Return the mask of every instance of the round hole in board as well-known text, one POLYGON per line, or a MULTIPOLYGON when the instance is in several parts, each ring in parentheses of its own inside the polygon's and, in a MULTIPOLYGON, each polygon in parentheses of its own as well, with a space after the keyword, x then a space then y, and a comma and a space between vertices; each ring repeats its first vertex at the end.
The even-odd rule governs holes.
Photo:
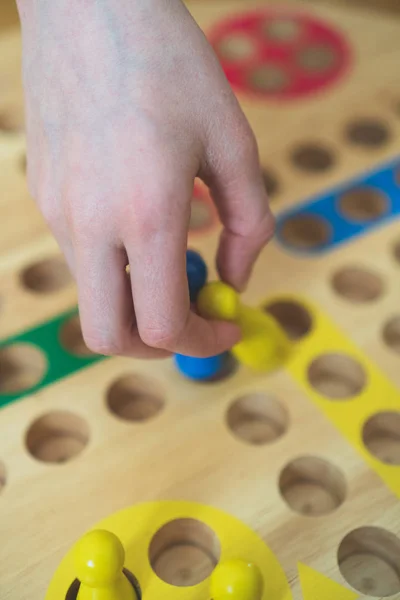
POLYGON ((282 91, 288 87, 290 80, 286 72, 279 65, 262 65, 252 70, 249 75, 249 82, 254 90, 264 91, 273 93, 282 91))
POLYGON ((389 211, 389 205, 387 197, 378 189, 368 187, 352 189, 342 195, 339 201, 339 208, 341 212, 347 219, 362 222, 370 222, 379 219, 389 211))
POLYGON ((119 418, 127 421, 144 422, 156 416, 164 407, 164 397, 161 389, 154 381, 135 374, 130 374, 121 377, 115 381, 108 389, 106 399, 107 405, 110 411, 119 418))
POLYGON ((335 160, 333 153, 328 148, 323 146, 320 144, 309 143, 307 144, 302 144, 295 147, 290 154, 290 158, 294 166, 302 171, 310 173, 323 173, 333 167, 335 160))
POLYGON ((262 169, 262 175, 265 188, 270 199, 274 197, 279 191, 280 186, 277 178, 273 172, 268 169, 262 169))
POLYGON ((298 340, 302 338, 310 332, 312 328, 312 319, 310 313, 298 302, 286 300, 288 301, 276 301, 265 306, 263 309, 275 318, 291 340, 298 340))
POLYGON ((62 324, 60 332, 60 343, 69 353, 81 357, 85 357, 94 356, 94 354, 86 345, 83 338, 79 315, 73 315, 62 324))
POLYGON ((47 362, 43 353, 35 346, 23 343, 15 343, 0 349, 0 394, 17 394, 33 388, 43 379, 47 369, 47 362))
POLYGON ((30 291, 41 294, 47 294, 57 292, 63 289, 72 282, 72 276, 64 260, 61 257, 55 256, 50 258, 42 260, 27 267, 21 273, 20 278, 23 286, 30 291))
POLYGON ((0 132, 3 132, 9 134, 15 133, 19 133, 23 129, 23 125, 20 118, 15 114, 8 112, 0 113, 0 132))
POLYGON ((304 70, 310 73, 321 74, 326 72, 334 66, 337 60, 337 55, 335 51, 332 47, 325 45, 314 45, 301 49, 297 55, 297 62, 304 70))
POLYGON ((168 584, 180 587, 190 587, 200 583, 210 576, 219 560, 221 550, 219 541, 216 535, 208 526, 201 522, 190 518, 183 518, 169 522, 159 529, 152 539, 149 548, 149 558, 152 568, 158 577, 168 584))
POLYGON ((400 592, 400 539, 390 532, 384 529, 376 527, 363 527, 352 531, 343 539, 339 547, 337 556, 340 571, 347 583, 359 592, 375 598, 389 597, 400 592))
POLYGON ((342 297, 354 303, 367 303, 378 299, 383 294, 384 288, 383 279, 377 274, 362 267, 351 266, 340 269, 336 272, 332 279, 332 286, 335 292, 342 297))
POLYGON ((280 234, 285 243, 295 249, 304 250, 311 250, 324 247, 330 240, 332 235, 330 226, 325 220, 318 216, 301 214, 297 214, 287 218, 281 227, 280 234))
POLYGON ((383 146, 390 140, 391 134, 386 124, 378 119, 366 118, 355 120, 348 124, 345 130, 345 137, 349 143, 366 148, 377 148, 383 146))
POLYGON ((282 18, 275 18, 272 20, 267 20, 263 25, 263 31, 265 35, 269 40, 280 43, 288 43, 297 39, 301 33, 302 28, 300 23, 293 19, 280 17, 282 18))
POLYGON ((4 488, 6 484, 7 478, 6 469, 4 464, 1 460, 0 463, 0 494, 4 488))
POLYGON ((319 356, 312 362, 308 370, 308 378, 311 385, 317 392, 331 400, 347 400, 360 394, 363 390, 366 384, 366 375, 364 369, 355 359, 343 354, 335 353, 327 353, 319 356))
POLYGON ((52 411, 41 416, 32 423, 27 431, 25 440, 27 449, 32 456, 41 462, 50 463, 64 463, 69 461, 81 453, 86 446, 89 440, 89 429, 85 420, 81 417, 75 414, 65 411, 52 411))
POLYGON ((397 315, 386 322, 383 329, 383 339, 386 345, 393 351, 400 354, 400 315, 397 315))
POLYGON ((218 47, 218 51, 223 59, 235 61, 240 60, 245 60, 249 58, 254 54, 256 49, 254 40, 249 36, 237 33, 226 36, 220 43, 218 47))
POLYGON ((396 261, 400 264, 400 241, 397 241, 394 246, 393 251, 394 257, 396 261))
POLYGON ((383 463, 391 465, 400 465, 400 412, 388 411, 373 415, 365 424, 363 428, 363 440, 364 444, 371 454, 383 463))
POLYGON ((231 404, 227 412, 227 425, 234 435, 248 443, 255 445, 267 444, 275 441, 282 437, 286 432, 288 428, 289 420, 288 414, 282 403, 275 398, 263 393, 249 393, 238 398, 231 404))
POLYGON ((305 516, 316 517, 331 513, 341 506, 346 497, 347 489, 345 477, 337 467, 329 462, 319 457, 306 456, 295 459, 286 466, 281 473, 279 481, 280 492, 282 496, 292 510, 305 516))

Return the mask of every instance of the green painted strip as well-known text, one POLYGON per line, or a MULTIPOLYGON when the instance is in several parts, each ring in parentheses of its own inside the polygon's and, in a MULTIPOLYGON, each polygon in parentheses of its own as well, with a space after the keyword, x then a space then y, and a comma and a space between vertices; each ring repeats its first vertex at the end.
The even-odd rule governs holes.
POLYGON ((29 344, 36 348, 42 352, 47 362, 47 369, 43 378, 34 386, 28 389, 17 392, 13 394, 0 394, 0 408, 4 407, 26 396, 36 392, 50 385, 87 367, 108 358, 100 355, 80 356, 71 353, 61 345, 60 339, 60 335, 63 325, 72 317, 78 314, 77 308, 75 309, 57 316, 57 317, 38 326, 6 339, 0 342, 0 351, 13 345, 20 344, 29 344))

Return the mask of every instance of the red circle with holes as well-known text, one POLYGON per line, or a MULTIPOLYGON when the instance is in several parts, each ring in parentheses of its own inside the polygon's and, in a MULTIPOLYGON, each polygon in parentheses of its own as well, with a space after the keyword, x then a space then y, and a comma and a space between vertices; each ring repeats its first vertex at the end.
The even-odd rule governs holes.
POLYGON ((284 11, 278 8, 269 8, 254 12, 239 14, 218 24, 208 37, 233 88, 243 93, 269 98, 286 99, 294 99, 317 92, 334 83, 349 69, 351 61, 351 50, 346 38, 328 24, 306 13, 284 11))

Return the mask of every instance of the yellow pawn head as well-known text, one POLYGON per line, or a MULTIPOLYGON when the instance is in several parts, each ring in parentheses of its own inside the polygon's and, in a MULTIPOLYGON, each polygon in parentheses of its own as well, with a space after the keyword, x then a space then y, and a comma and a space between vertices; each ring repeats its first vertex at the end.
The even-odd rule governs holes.
POLYGON ((263 579, 259 568, 255 565, 239 559, 231 559, 220 563, 214 570, 211 576, 210 587, 211 596, 212 600, 262 600, 263 590, 263 579))
POLYGON ((125 559, 125 552, 121 542, 113 533, 103 530, 95 530, 88 533, 81 538, 75 547, 74 554, 74 558, 76 575, 80 582, 86 586, 93 588, 110 586, 119 578, 122 573, 125 559))
POLYGON ((218 320, 234 321, 238 319, 240 307, 239 297, 236 291, 228 285, 220 281, 214 281, 206 284, 200 291, 197 300, 197 307, 200 313, 203 317, 218 320))

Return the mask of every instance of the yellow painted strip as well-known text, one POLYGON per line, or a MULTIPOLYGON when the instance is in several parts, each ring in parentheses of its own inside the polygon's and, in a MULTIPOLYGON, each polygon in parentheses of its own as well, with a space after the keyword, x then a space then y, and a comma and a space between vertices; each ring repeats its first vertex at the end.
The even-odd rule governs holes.
POLYGON ((381 412, 400 412, 400 391, 386 376, 329 318, 313 304, 303 298, 295 296, 281 296, 268 299, 262 306, 267 306, 278 301, 291 301, 302 305, 312 317, 313 327, 310 333, 294 344, 293 350, 286 366, 289 373, 300 385, 317 406, 361 455, 366 462, 396 495, 400 500, 400 466, 385 464, 373 456, 364 445, 362 437, 363 427, 367 420, 374 415, 381 412), (355 360, 364 370, 366 377, 366 385, 357 396, 345 399, 331 399, 318 392, 309 382, 308 371, 314 360, 325 354, 343 354, 355 360))
POLYGON ((304 600, 356 600, 360 597, 358 594, 325 577, 313 569, 299 562, 298 567, 299 577, 304 600))

